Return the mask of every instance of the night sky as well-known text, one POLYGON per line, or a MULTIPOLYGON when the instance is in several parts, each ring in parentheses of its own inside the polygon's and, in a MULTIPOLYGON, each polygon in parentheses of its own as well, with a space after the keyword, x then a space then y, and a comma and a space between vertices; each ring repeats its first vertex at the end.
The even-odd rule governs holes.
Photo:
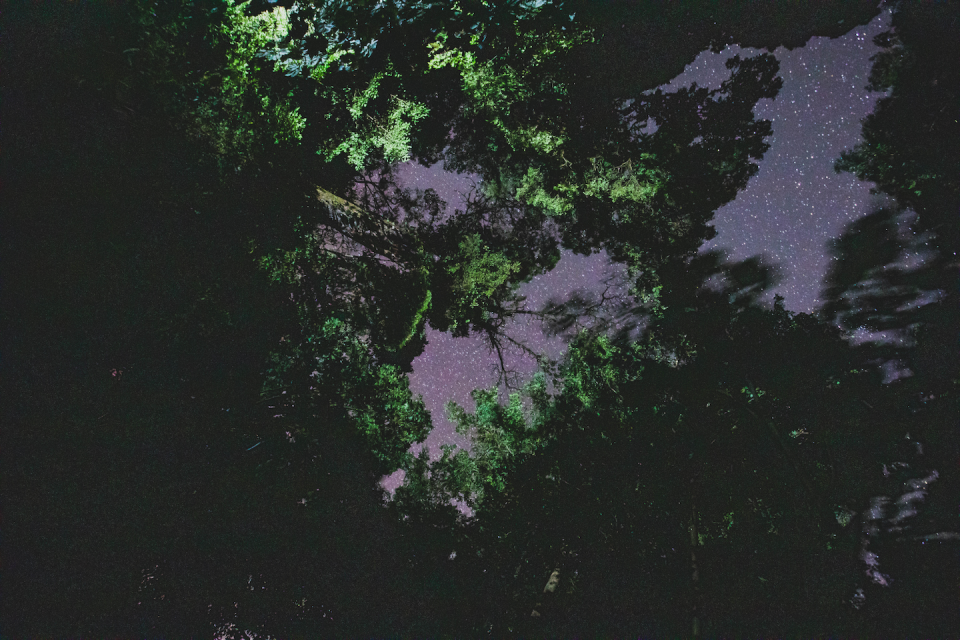
MULTIPOLYGON (((860 140, 861 121, 884 94, 866 91, 873 55, 879 50, 871 40, 890 26, 890 13, 885 10, 868 25, 860 26, 838 39, 814 37, 803 47, 789 51, 782 47, 773 52, 779 61, 783 86, 775 100, 760 100, 754 115, 772 121, 773 135, 768 140, 770 148, 760 163, 758 172, 734 201, 716 211, 713 223, 718 235, 701 249, 722 249, 735 261, 759 254, 780 265, 782 280, 772 292, 784 296, 787 310, 812 313, 819 305, 818 295, 830 258, 826 250, 828 241, 839 235, 848 223, 872 211, 882 198, 869 193, 872 183, 860 182, 851 173, 835 174, 832 165, 843 150, 853 148, 860 140)), ((428 327, 426 351, 414 361, 409 384, 414 395, 421 393, 433 419, 434 429, 426 441, 432 459, 439 457, 441 444, 467 445, 445 416, 444 404, 451 399, 470 411, 474 410, 469 391, 496 383, 496 358, 481 335, 455 339, 428 327)), ((596 292, 612 282, 611 292, 624 293, 628 287, 621 267, 610 264, 603 253, 584 258, 565 251, 555 270, 520 287, 528 308, 537 309, 550 298, 560 298, 577 289, 596 292)), ((693 84, 716 89, 731 74, 723 63, 735 54, 749 57, 762 51, 731 46, 716 55, 706 50, 683 73, 661 89, 668 91, 693 84)), ((439 166, 425 168, 412 164, 404 167, 400 175, 406 187, 434 188, 451 209, 462 206, 462 193, 470 188, 473 177, 444 173, 439 166)), ((509 335, 553 359, 563 356, 564 340, 545 336, 538 324, 527 318, 508 325, 509 335)), ((513 349, 506 363, 527 379, 537 369, 533 359, 513 349)), ((402 482, 402 471, 386 478, 382 486, 391 491, 402 482)))

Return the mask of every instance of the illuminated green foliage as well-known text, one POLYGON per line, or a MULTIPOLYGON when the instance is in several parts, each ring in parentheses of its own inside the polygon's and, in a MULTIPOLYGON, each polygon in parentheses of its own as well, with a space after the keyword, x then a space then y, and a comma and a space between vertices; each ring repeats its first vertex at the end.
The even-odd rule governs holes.
POLYGON ((429 110, 424 104, 392 95, 388 98, 389 106, 384 116, 368 110, 370 103, 381 97, 382 83, 385 77, 397 78, 397 74, 392 69, 374 76, 367 87, 349 100, 348 110, 353 122, 346 138, 327 151, 321 151, 328 162, 339 154, 346 154, 348 162, 360 172, 366 168, 375 152, 389 165, 409 161, 411 154, 411 138, 414 126, 429 115, 429 110))
POLYGON ((290 26, 287 10, 281 7, 254 15, 246 13, 250 2, 227 0, 221 7, 221 11, 212 15, 197 14, 189 4, 164 6, 160 12, 143 9, 139 13, 143 31, 141 46, 135 50, 155 83, 170 90, 169 107, 188 132, 202 140, 227 163, 245 163, 263 146, 293 143, 301 139, 307 123, 290 92, 279 92, 262 84, 262 73, 280 70, 276 63, 267 60, 266 55, 277 50, 279 44, 288 34, 290 26), (187 54, 199 47, 198 42, 203 42, 205 58, 196 59, 187 54))
POLYGON ((475 411, 470 413, 452 401, 447 406, 448 417, 456 424, 457 432, 470 438, 471 452, 460 450, 451 445, 444 445, 442 457, 431 465, 431 473, 437 478, 434 482, 440 493, 462 501, 473 510, 482 507, 486 495, 496 496, 506 489, 509 472, 520 460, 536 451, 542 440, 538 427, 544 416, 539 412, 548 408, 544 400, 544 379, 539 375, 521 391, 511 393, 506 406, 500 403, 496 388, 474 390, 471 394, 475 403, 475 411), (523 398, 535 398, 533 412, 527 412, 523 406, 523 398))

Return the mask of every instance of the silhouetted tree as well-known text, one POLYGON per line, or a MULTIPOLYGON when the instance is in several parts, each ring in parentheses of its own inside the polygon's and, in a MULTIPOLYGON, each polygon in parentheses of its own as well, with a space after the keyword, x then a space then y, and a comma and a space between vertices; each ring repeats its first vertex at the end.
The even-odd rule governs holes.
POLYGON ((960 154, 950 140, 960 134, 954 113, 960 87, 957 65, 953 64, 960 38, 960 14, 955 3, 893 3, 892 29, 874 39, 883 50, 874 57, 869 88, 889 91, 863 123, 863 143, 842 154, 835 167, 876 183, 876 190, 895 198, 895 205, 875 211, 850 226, 833 245, 834 261, 826 280, 824 316, 850 333, 862 331, 857 351, 862 362, 899 369, 899 377, 889 384, 890 412, 901 417, 899 447, 890 450, 882 468, 886 481, 871 510, 869 546, 878 559, 871 582, 866 585, 861 605, 867 630, 875 634, 896 633, 946 637, 960 630, 957 608, 956 501, 960 486, 954 466, 960 450, 956 427, 958 415, 956 347, 960 330, 957 302, 957 252, 960 247, 960 154))
POLYGON ((803 636, 842 631, 855 611, 848 603, 856 583, 861 537, 850 516, 880 485, 867 474, 900 424, 895 420, 878 422, 871 412, 881 391, 880 374, 859 370, 838 331, 807 315, 760 308, 756 300, 774 281, 771 270, 758 261, 723 266, 716 254, 706 254, 663 272, 658 298, 639 311, 647 317, 641 339, 631 341, 584 330, 573 343, 561 371, 559 395, 549 398, 542 376, 526 387, 532 412, 525 412, 518 392, 502 407, 494 390, 475 392, 475 414, 454 406, 450 410, 461 431, 472 438, 471 454, 450 448, 427 470, 425 460, 407 471, 408 485, 397 490, 404 508, 420 493, 437 505, 458 497, 473 509, 473 518, 460 526, 455 569, 484 594, 475 627, 503 635, 566 637, 581 635, 682 635, 694 625, 705 636, 775 633, 803 636), (547 578, 559 581, 552 604, 542 594, 547 578))
MULTIPOLYGON (((678 24, 651 19, 648 6, 635 5, 625 32, 653 28, 643 57, 622 51, 615 12, 586 5, 542 2, 266 3, 137 1, 117 4, 13 5, 4 10, 4 79, 3 387, 4 631, 12 637, 191 637, 250 631, 277 637, 463 637, 481 634, 686 634, 695 615, 704 634, 837 629, 859 545, 859 524, 843 515, 878 493, 864 468, 890 457, 883 448, 916 408, 930 443, 953 404, 877 399, 877 377, 852 364, 834 332, 806 317, 755 306, 771 275, 758 261, 723 267, 715 255, 693 259, 713 210, 732 199, 755 171, 771 128, 751 115, 757 100, 775 96, 780 84, 772 55, 730 61, 731 77, 720 89, 647 93, 706 46, 722 43, 744 10, 708 2, 686 17, 697 35, 656 64, 646 62, 678 24), (475 442, 473 457, 450 451, 438 465, 407 452, 428 433, 430 417, 404 377, 425 343, 425 324, 460 335, 477 330, 502 345, 507 319, 526 310, 516 286, 556 265, 561 245, 587 254, 602 248, 632 269, 638 302, 621 313, 645 326, 640 341, 586 331, 573 343, 556 399, 539 377, 508 405, 489 392, 476 392, 476 413, 453 407, 452 415, 475 442), (400 189, 394 167, 408 159, 476 173, 480 179, 464 210, 450 212, 434 192, 400 189), (376 480, 400 466, 408 472, 394 504, 384 506, 376 480), (751 606, 768 595, 775 607, 763 618, 751 606), (469 520, 450 505, 458 497, 476 513, 469 520), (628 63, 650 72, 610 74, 628 63), (714 275, 725 282, 718 291, 702 285, 714 275)), ((749 36, 803 42, 802 31, 839 33, 836 20, 867 20, 876 7, 835 2, 809 20, 749 36)))

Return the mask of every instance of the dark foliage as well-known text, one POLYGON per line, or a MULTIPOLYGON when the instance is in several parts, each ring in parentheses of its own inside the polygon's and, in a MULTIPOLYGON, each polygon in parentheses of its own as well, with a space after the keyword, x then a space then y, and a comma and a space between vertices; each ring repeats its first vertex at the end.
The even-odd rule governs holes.
POLYGON ((586 2, 222 2, 11 3, 3 7, 0 344, 2 387, 2 637, 209 637, 250 631, 273 637, 678 637, 941 637, 956 636, 957 379, 957 259, 960 161, 956 144, 958 14, 956 2, 899 3, 870 82, 891 92, 864 123, 864 142, 837 162, 896 198, 898 206, 866 216, 836 241, 820 318, 758 303, 776 281, 776 268, 756 259, 729 265, 718 254, 697 254, 714 211, 743 189, 768 147, 771 123, 753 118, 753 106, 780 89, 774 57, 734 58, 723 88, 649 93, 709 46, 799 46, 813 34, 836 36, 876 16, 876 3, 586 2), (534 314, 573 338, 552 398, 540 376, 504 405, 493 391, 476 391, 476 411, 453 410, 475 450, 433 463, 407 453, 431 428, 422 400, 411 396, 404 374, 425 347, 425 325, 460 336, 479 331, 499 350, 509 317, 534 314), (516 287, 556 265, 561 245, 586 254, 602 249, 631 268, 635 296, 615 313, 638 332, 574 329, 604 306, 586 296, 526 310, 516 287), (398 189, 394 167, 407 157, 480 177, 464 211, 450 211, 434 192, 398 189), (385 505, 377 480, 400 467, 407 473, 394 501, 385 505), (849 333, 862 327, 903 338, 850 346, 849 333), (269 40, 271 13, 290 8, 290 32, 269 40), (912 375, 884 384, 880 367, 893 360, 912 375), (471 505, 473 518, 456 511, 452 497, 471 505))

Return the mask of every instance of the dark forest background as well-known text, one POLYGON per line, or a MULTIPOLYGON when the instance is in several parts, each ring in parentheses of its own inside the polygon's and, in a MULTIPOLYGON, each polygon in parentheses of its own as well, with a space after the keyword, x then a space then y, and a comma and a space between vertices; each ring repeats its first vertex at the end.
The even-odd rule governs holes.
POLYGON ((707 48, 801 46, 812 36, 839 36, 881 11, 872 2, 566 2, 244 3, 181 0, 173 2, 6 2, 0 8, 2 139, 0 185, 2 429, 2 638, 201 638, 247 630, 277 638, 350 637, 958 637, 958 333, 960 2, 893 2, 893 30, 879 37, 870 86, 889 92, 863 124, 863 143, 837 159, 837 171, 851 171, 897 201, 856 221, 835 244, 821 312, 807 316, 757 302, 776 281, 775 265, 699 253, 713 212, 742 190, 766 150, 771 123, 753 118, 752 105, 779 90, 776 58, 733 59, 722 89, 651 93, 707 48), (500 403, 495 389, 475 391, 476 406, 449 410, 474 446, 433 463, 407 452, 429 432, 430 417, 404 377, 425 346, 424 328, 485 335, 496 352, 511 340, 504 322, 521 313, 537 315, 571 340, 568 356, 500 403), (644 327, 639 336, 577 326, 600 311, 597 300, 574 298, 533 310, 524 308, 515 288, 556 265, 561 247, 588 254, 602 249, 631 270, 633 303, 617 312, 644 327), (398 188, 393 169, 407 159, 481 176, 465 210, 449 211, 434 192, 398 188), (401 467, 407 475, 393 502, 385 503, 378 481, 401 467), (865 328, 891 339, 857 342, 850 337, 865 328), (472 508, 470 519, 450 504, 455 498, 472 508), (884 382, 890 366, 906 373, 884 382))

